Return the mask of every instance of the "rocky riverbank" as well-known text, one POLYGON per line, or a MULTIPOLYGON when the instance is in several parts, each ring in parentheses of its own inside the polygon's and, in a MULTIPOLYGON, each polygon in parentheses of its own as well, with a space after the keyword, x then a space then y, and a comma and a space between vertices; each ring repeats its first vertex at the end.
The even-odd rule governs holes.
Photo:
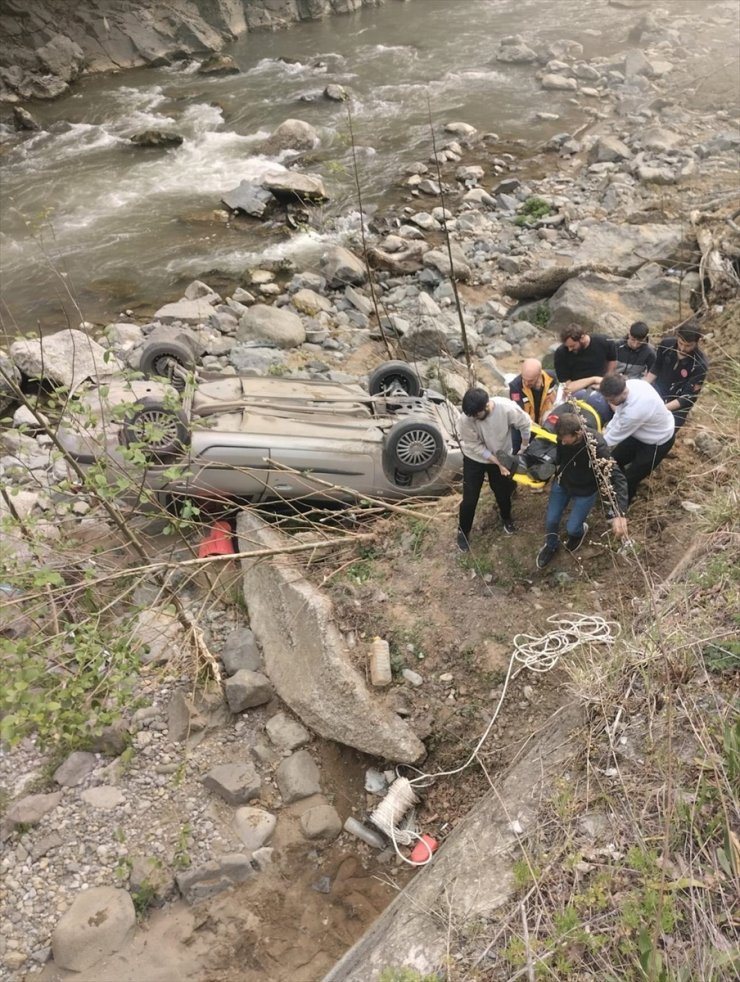
POLYGON ((4 41, 0 61, 0 102, 16 103, 22 100, 55 98, 65 92, 76 79, 88 74, 117 71, 138 66, 161 66, 190 56, 219 53, 229 41, 253 31, 282 29, 294 23, 379 5, 383 0, 308 0, 192 0, 185 2, 122 5, 114 0, 83 0, 72 5, 64 0, 34 0, 18 3, 8 0, 0 13, 4 41))
MULTIPOLYGON (((131 316, 38 340, 18 339, 2 357, 7 401, 13 403, 15 383, 41 377, 52 386, 70 386, 91 373, 136 367, 145 338, 184 334, 198 350, 204 367, 224 373, 283 374, 339 380, 360 377, 390 354, 413 362, 428 383, 456 398, 468 385, 463 346, 468 345, 477 378, 494 390, 526 355, 546 355, 553 345, 552 329, 571 322, 619 337, 635 319, 647 320, 655 339, 696 309, 702 315, 737 298, 737 106, 701 113, 687 109, 670 79, 690 25, 656 17, 642 20, 627 51, 608 62, 583 63, 578 45, 565 39, 540 54, 522 36, 503 39, 498 56, 502 64, 520 62, 539 74, 543 92, 564 87, 591 109, 589 126, 557 137, 533 156, 451 118, 437 127, 427 162, 413 161, 397 176, 398 206, 371 221, 366 259, 358 239, 327 251, 317 272, 256 268, 224 295, 200 279, 143 324, 131 316)), ((8 979, 43 970, 53 940, 55 959, 44 978, 64 969, 82 969, 81 979, 100 977, 99 958, 125 948, 139 910, 181 896, 189 905, 265 873, 272 859, 285 877, 310 868, 309 890, 320 891, 332 847, 368 853, 341 832, 341 820, 364 801, 362 787, 354 787, 353 807, 338 804, 345 781, 362 766, 355 757, 337 775, 317 768, 312 754, 328 752, 274 700, 240 606, 192 584, 182 592, 184 605, 231 684, 192 701, 194 669, 168 631, 173 619, 157 588, 133 595, 146 664, 162 662, 168 673, 144 666, 117 724, 83 752, 53 760, 29 736, 2 757, 5 814, 3 971, 8 979), (96 909, 108 911, 116 930, 85 947, 66 940, 91 913, 80 902, 92 887, 96 909)), ((97 490, 69 486, 67 469, 37 417, 13 406, 13 426, 3 430, 0 478, 15 491, 4 503, 8 570, 54 571, 69 556, 79 576, 106 563, 110 535, 97 490), (33 529, 32 549, 22 529, 33 529)), ((3 608, 4 634, 17 649, 59 610, 25 611, 11 594, 3 608)), ((197 938, 197 908, 177 941, 178 958, 191 940, 203 967, 208 958, 197 938)), ((709 339, 709 348, 737 348, 739 328, 728 321, 725 336, 709 339)), ((167 552, 175 577, 185 550, 167 552)), ((154 961, 151 979, 173 969, 154 961)), ((706 438, 703 451, 713 457, 721 451, 706 438)), ((114 561, 123 567, 131 555, 116 551, 114 561)), ((268 879, 272 893, 287 887, 268 879)))

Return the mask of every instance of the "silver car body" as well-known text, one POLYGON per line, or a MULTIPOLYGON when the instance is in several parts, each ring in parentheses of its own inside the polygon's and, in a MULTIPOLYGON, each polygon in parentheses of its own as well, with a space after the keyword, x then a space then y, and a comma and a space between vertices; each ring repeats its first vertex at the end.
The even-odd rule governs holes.
POLYGON ((364 495, 388 500, 444 494, 460 476, 463 457, 455 433, 456 410, 443 396, 427 391, 416 397, 395 393, 370 396, 360 385, 286 378, 200 375, 182 393, 162 380, 113 378, 104 384, 89 383, 76 393, 75 409, 67 414, 57 434, 64 451, 84 469, 104 462, 111 483, 123 474, 133 477, 136 443, 127 448, 125 416, 154 400, 179 415, 188 435, 179 453, 145 461, 144 484, 155 491, 209 498, 236 498, 256 502, 298 498, 349 501, 364 495), (433 466, 411 473, 399 471, 388 453, 389 444, 402 428, 407 443, 416 435, 423 441, 431 439, 429 423, 439 433, 443 448, 433 466))

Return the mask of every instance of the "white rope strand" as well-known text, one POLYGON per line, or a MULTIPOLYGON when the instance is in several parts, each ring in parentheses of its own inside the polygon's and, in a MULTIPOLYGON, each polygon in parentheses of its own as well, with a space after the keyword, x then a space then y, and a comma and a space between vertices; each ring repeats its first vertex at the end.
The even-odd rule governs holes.
POLYGON ((546 622, 555 626, 543 636, 516 634, 513 639, 514 650, 511 655, 501 694, 492 717, 474 749, 464 764, 452 770, 426 774, 418 771, 418 776, 411 779, 400 777, 396 779, 383 800, 370 817, 371 821, 390 838, 396 853, 406 863, 413 866, 425 865, 432 859, 433 850, 425 843, 429 856, 419 863, 410 861, 399 852, 398 844, 409 845, 413 840, 424 841, 418 831, 408 827, 399 830, 398 826, 404 814, 419 801, 413 789, 428 787, 437 779, 460 773, 473 763, 486 740, 500 713, 511 679, 523 669, 542 674, 553 670, 562 656, 583 644, 613 644, 620 632, 620 625, 601 616, 574 613, 566 615, 551 615, 546 622))

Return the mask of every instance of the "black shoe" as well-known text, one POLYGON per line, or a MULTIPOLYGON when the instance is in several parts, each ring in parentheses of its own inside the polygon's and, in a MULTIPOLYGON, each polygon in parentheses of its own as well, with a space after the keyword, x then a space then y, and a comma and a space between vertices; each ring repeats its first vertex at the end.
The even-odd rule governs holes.
POLYGON ((509 536, 514 534, 517 530, 516 526, 512 520, 503 521, 502 525, 504 533, 509 536))
POLYGON ((580 536, 569 536, 569 537, 566 543, 566 549, 572 553, 576 552, 580 547, 585 539, 589 529, 588 523, 584 522, 582 532, 580 536))
POLYGON ((538 569, 544 569, 550 562, 558 550, 559 546, 553 546, 545 544, 539 552, 536 559, 536 565, 538 569))
POLYGON ((464 532, 460 529, 458 529, 457 536, 457 546, 459 551, 466 553, 470 551, 470 547, 468 539, 464 532))

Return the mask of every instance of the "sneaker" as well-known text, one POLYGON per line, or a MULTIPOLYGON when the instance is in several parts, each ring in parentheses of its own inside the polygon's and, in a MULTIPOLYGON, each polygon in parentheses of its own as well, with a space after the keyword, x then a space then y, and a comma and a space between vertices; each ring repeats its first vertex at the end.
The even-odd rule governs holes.
POLYGON ((569 537, 566 543, 566 549, 572 553, 576 552, 582 544, 589 530, 588 524, 584 521, 581 536, 569 536, 569 537))
POLYGON ((545 544, 539 552, 536 558, 536 565, 538 569, 544 569, 550 562, 558 550, 559 546, 553 546, 545 544))
POLYGON ((517 530, 516 526, 512 520, 509 520, 502 523, 503 530, 506 535, 513 535, 517 530))
POLYGON ((468 539, 464 532, 460 529, 458 529, 457 536, 457 546, 459 551, 465 553, 470 551, 470 547, 468 539))

